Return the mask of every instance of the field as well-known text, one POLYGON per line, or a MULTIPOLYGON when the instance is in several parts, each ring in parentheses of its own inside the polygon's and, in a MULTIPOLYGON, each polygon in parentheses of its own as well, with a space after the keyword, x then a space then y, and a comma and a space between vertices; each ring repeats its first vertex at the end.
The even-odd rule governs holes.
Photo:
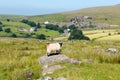
POLYGON ((35 38, 37 34, 38 35, 43 34, 48 37, 48 36, 52 36, 50 37, 55 36, 59 35, 59 32, 57 31, 45 29, 44 25, 42 25, 42 28, 38 29, 37 32, 30 32, 30 29, 35 27, 32 27, 29 25, 23 23, 19 21, 9 21, 11 22, 6 21, 2 20, 4 21, 1 21, 3 25, 2 29, 4 30, 2 31, 0 31, 0 36, 3 37, 11 37, 13 33, 16 34, 17 37, 26 37, 24 36, 29 35, 33 38, 35 38), (6 29, 9 28, 11 29, 11 32, 10 33, 6 33, 5 30, 6 29), (26 30, 28 31, 19 31, 20 28, 24 28, 26 30), (35 35, 30 35, 33 33, 35 35))
MULTIPOLYGON (((61 77, 61 76, 66 78, 69 80, 119 80, 120 78, 120 73, 119 71, 120 67, 119 62, 120 64, 120 53, 116 54, 109 54, 105 52, 109 47, 112 47, 117 49, 120 50, 120 43, 118 42, 113 42, 97 41, 91 42, 93 41, 77 41, 73 42, 69 41, 67 41, 63 43, 62 52, 64 54, 70 57, 70 58, 74 58, 79 60, 86 59, 93 59, 94 62, 92 63, 73 64, 69 63, 57 63, 66 66, 66 68, 59 70, 50 75, 44 75, 47 76, 51 76, 55 78, 57 77, 61 77)), ((35 80, 41 77, 43 77, 42 72, 42 68, 40 64, 38 62, 39 57, 45 55, 46 49, 45 50, 46 42, 48 41, 42 41, 35 39, 31 39, 13 38, 0 38, 0 79, 3 80, 26 80, 25 72, 29 71, 34 73, 31 80, 35 80)))
POLYGON ((83 31, 83 34, 87 36, 92 40, 101 41, 120 41, 119 36, 120 36, 119 33, 119 29, 111 29, 109 30, 93 30, 87 31, 83 31))
POLYGON ((55 14, 46 15, 30 16, 0 15, 0 21, 4 24, 2 25, 3 31, 0 31, 0 80, 27 80, 26 73, 26 72, 30 72, 34 73, 30 80, 35 80, 41 77, 48 76, 54 77, 55 78, 60 77, 64 77, 68 79, 66 80, 119 80, 120 78, 120 51, 114 54, 105 51, 109 48, 114 48, 118 50, 120 50, 120 30, 119 26, 116 28, 109 29, 87 30, 83 30, 83 34, 91 39, 89 41, 76 40, 68 41, 68 37, 59 35, 59 33, 60 32, 51 30, 45 29, 45 25, 42 25, 42 28, 38 29, 38 31, 33 33, 25 32, 18 32, 18 28, 21 27, 27 29, 27 30, 31 28, 32 27, 28 25, 20 22, 21 20, 26 19, 33 21, 36 23, 40 22, 41 24, 45 21, 56 22, 69 22, 71 18, 75 17, 76 16, 91 16, 93 17, 92 22, 99 23, 106 23, 116 25, 120 25, 120 16, 119 18, 120 10, 120 5, 115 5, 117 6, 112 6, 98 7, 90 8, 74 11, 55 14), (46 53, 46 42, 52 42, 52 40, 46 40, 32 39, 39 35, 40 33, 52 38, 54 42, 58 41, 62 41, 63 42, 62 53, 71 58, 74 58, 81 61, 85 59, 91 59, 94 61, 91 63, 73 64, 69 63, 65 63, 61 62, 62 63, 56 63, 65 66, 65 68, 56 71, 52 74, 42 75, 42 66, 39 64, 38 59, 46 53), (11 29, 11 33, 6 33, 5 31, 6 27, 11 29), (11 37, 14 32, 18 37, 16 38, 9 38, 11 37), (31 35, 33 37, 29 38, 20 38, 22 37, 26 37, 27 34, 27 36, 31 35), (7 19, 11 19, 8 22, 7 19))

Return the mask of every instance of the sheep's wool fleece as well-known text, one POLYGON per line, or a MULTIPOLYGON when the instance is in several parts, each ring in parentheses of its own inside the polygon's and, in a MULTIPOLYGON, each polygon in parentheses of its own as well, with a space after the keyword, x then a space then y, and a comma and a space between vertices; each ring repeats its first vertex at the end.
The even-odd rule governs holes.
POLYGON ((60 50, 61 48, 60 44, 58 43, 50 43, 52 44, 48 44, 47 47, 47 52, 50 53, 53 51, 60 50))

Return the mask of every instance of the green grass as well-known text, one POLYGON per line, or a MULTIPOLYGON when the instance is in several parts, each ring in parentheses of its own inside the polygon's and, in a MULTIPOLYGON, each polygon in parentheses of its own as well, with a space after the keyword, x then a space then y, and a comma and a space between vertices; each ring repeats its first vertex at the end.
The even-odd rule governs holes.
POLYGON ((47 21, 52 22, 66 22, 67 20, 66 21, 66 16, 65 15, 57 14, 50 14, 48 15, 44 15, 34 16, 28 17, 28 19, 36 22, 43 22, 47 21))
MULTIPOLYGON (((33 28, 28 25, 20 22, 12 22, 2 21, 2 22, 4 26, 2 27, 3 29, 4 30, 0 32, 0 36, 3 37, 9 37, 13 34, 12 33, 14 33, 18 36, 16 37, 24 37, 26 33, 27 34, 32 34, 29 32, 30 28, 33 28), (25 28, 25 29, 29 31, 27 32, 23 32, 19 31, 19 28, 25 28), (10 28, 11 29, 11 33, 10 33, 6 33, 5 30, 6 28, 10 28)), ((59 32, 57 31, 44 29, 46 28, 42 25, 42 28, 38 29, 37 32, 35 32, 34 31, 35 35, 31 35, 34 39, 36 36, 37 35, 43 34, 47 36, 53 36, 51 37, 56 36, 60 35, 59 34, 59 32)))
MULTIPOLYGON (((70 57, 71 58, 75 58, 79 60, 86 59, 93 59, 94 61, 95 62, 90 64, 88 63, 77 64, 65 63, 57 63, 67 67, 63 69, 55 71, 53 74, 49 75, 46 75, 44 76, 60 77, 62 76, 67 78, 69 80, 111 80, 119 80, 120 78, 120 71, 119 73, 120 64, 119 66, 120 60, 120 53, 118 54, 109 54, 105 52, 106 49, 110 47, 112 47, 116 48, 120 50, 120 43, 116 42, 112 42, 115 44, 108 44, 108 42, 99 41, 95 42, 87 41, 75 41, 77 42, 66 41, 63 45, 62 49, 62 53, 70 57), (98 48, 94 47, 96 46, 100 46, 98 48)), ((26 80, 26 76, 23 74, 28 71, 35 73, 31 80, 35 80, 39 78, 39 77, 43 77, 42 72, 42 67, 38 62, 39 57, 45 55, 46 51, 45 46, 46 48, 46 42, 48 41, 42 41, 34 39, 29 39, 15 38, 17 39, 11 38, 0 38, 0 79, 5 80, 26 80)))

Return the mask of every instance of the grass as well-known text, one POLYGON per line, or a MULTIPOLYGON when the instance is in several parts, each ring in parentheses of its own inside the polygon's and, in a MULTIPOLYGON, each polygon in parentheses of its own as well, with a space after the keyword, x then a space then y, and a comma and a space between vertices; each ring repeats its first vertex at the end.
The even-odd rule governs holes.
MULTIPOLYGON (((91 64, 87 63, 77 64, 64 63, 60 63, 61 65, 66 66, 66 68, 59 70, 55 71, 53 74, 47 75, 45 76, 60 77, 65 77, 69 80, 111 80, 118 80, 120 77, 119 69, 120 67, 119 62, 120 64, 120 53, 116 54, 109 54, 105 52, 106 49, 110 47, 114 47, 115 48, 120 49, 120 43, 116 42, 112 42, 115 44, 110 44, 106 42, 99 41, 95 42, 87 41, 77 41, 73 42, 69 41, 65 41, 62 48, 62 53, 70 57, 71 58, 75 58, 79 60, 86 59, 93 59, 94 61, 95 62, 91 64)), ((46 42, 48 41, 42 41, 34 39, 30 39, 14 38, 0 38, 0 79, 5 80, 26 80, 25 72, 29 71, 34 73, 34 76, 32 76, 32 80, 35 80, 41 77, 43 77, 42 72, 42 68, 40 64, 38 62, 39 57, 45 55, 46 51, 45 46, 46 48, 46 42)))
POLYGON ((37 34, 38 35, 43 34, 47 36, 53 36, 51 37, 59 35, 59 32, 58 31, 50 30, 45 29, 45 27, 43 25, 42 28, 38 29, 37 32, 33 32, 35 33, 35 35, 31 35, 31 32, 29 32, 30 28, 33 28, 28 25, 20 22, 12 22, 2 21, 2 22, 4 26, 3 28, 2 26, 3 30, 3 31, 0 32, 0 36, 3 37, 11 37, 12 33, 16 34, 18 38, 19 37, 25 37, 26 34, 29 34, 33 37, 31 38, 35 38, 37 34), (6 33, 5 30, 6 28, 10 28, 11 29, 11 33, 6 33), (28 30, 28 32, 20 31, 19 32, 19 28, 26 28, 24 29, 28 30))
POLYGON ((47 21, 52 22, 66 22, 66 16, 61 14, 51 14, 49 15, 41 15, 28 17, 28 19, 36 22, 43 22, 47 21))
POLYGON ((92 16, 93 18, 92 22, 95 23, 105 23, 117 25, 120 25, 120 18, 119 16, 120 12, 119 10, 120 6, 118 5, 115 5, 111 6, 107 6, 97 7, 87 8, 79 10, 72 11, 66 12, 55 14, 44 15, 38 16, 31 16, 27 18, 29 19, 36 22, 42 22, 46 21, 55 22, 69 22, 71 18, 75 17, 76 16, 92 16), (106 17, 108 20, 105 20, 106 17))
POLYGON ((110 36, 98 39, 98 40, 102 41, 100 40, 104 41, 102 40, 107 41, 120 41, 120 35, 112 35, 110 36))
POLYGON ((102 41, 106 40, 107 42, 107 40, 114 41, 118 41, 120 40, 116 38, 119 38, 119 33, 118 35, 119 29, 111 29, 109 30, 93 30, 87 31, 83 31, 83 34, 87 36, 92 40, 102 40, 102 41))

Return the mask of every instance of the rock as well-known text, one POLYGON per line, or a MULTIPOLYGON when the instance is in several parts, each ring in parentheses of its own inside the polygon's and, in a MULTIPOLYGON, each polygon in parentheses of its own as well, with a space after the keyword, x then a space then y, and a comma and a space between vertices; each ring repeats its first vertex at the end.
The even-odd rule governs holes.
POLYGON ((115 48, 109 48, 105 51, 107 52, 112 53, 118 53, 118 50, 115 48))
POLYGON ((53 80, 53 78, 48 76, 46 77, 44 77, 36 80, 53 80))
POLYGON ((63 77, 60 77, 55 79, 53 80, 67 80, 67 79, 63 77))
POLYGON ((49 56, 44 56, 40 57, 39 62, 40 64, 44 66, 44 65, 53 64, 59 62, 69 62, 70 59, 66 56, 62 54, 57 55, 51 56, 47 57, 49 56))
POLYGON ((80 64, 82 62, 76 59, 70 59, 70 62, 73 64, 80 64))
POLYGON ((52 77, 46 76, 48 77, 45 77, 37 79, 38 80, 68 80, 66 78, 62 77, 61 77, 54 79, 52 77))
POLYGON ((55 71, 62 68, 65 68, 60 65, 53 65, 55 66, 51 66, 47 68, 44 68, 43 71, 43 75, 47 74, 51 74, 55 71))
POLYGON ((93 63, 94 62, 93 59, 82 59, 82 63, 93 63))
POLYGON ((59 69, 64 68, 63 66, 59 65, 53 65, 60 62, 65 62, 69 63, 67 62, 74 64, 80 64, 81 62, 76 59, 71 59, 63 54, 59 54, 57 55, 47 56, 43 56, 39 58, 39 63, 42 65, 43 69, 43 75, 50 74, 51 74, 55 71, 59 69), (51 65, 52 65, 52 66, 51 67, 51 65))

